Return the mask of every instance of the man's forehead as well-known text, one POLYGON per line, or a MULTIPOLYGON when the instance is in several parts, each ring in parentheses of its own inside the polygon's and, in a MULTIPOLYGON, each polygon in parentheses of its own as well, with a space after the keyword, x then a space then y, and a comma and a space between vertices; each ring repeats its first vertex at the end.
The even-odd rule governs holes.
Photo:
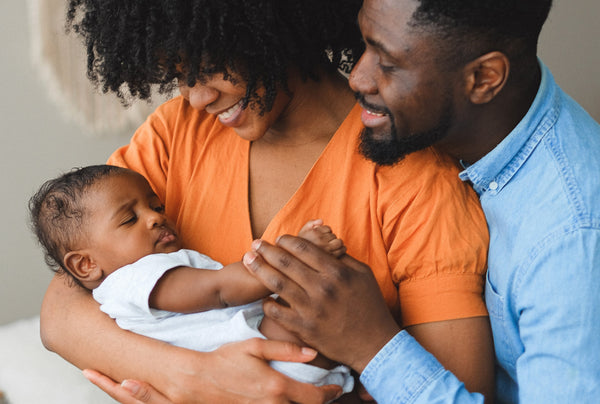
POLYGON ((361 8, 359 11, 359 22, 361 18, 377 21, 384 19, 383 20, 392 24, 388 26, 390 29, 397 28, 401 25, 406 25, 416 10, 419 2, 415 0, 364 0, 361 8))
POLYGON ((362 33, 366 43, 382 50, 387 53, 393 53, 394 49, 403 49, 406 45, 403 40, 409 31, 409 23, 418 3, 413 0, 365 0, 359 12, 358 21, 362 33))

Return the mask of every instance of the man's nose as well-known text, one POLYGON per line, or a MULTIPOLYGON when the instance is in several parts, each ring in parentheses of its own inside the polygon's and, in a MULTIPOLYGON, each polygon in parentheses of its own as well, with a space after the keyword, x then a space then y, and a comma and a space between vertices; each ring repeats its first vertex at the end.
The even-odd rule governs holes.
POLYGON ((373 94, 377 93, 377 87, 374 76, 375 72, 373 66, 374 62, 372 57, 364 53, 353 68, 349 78, 349 83, 352 89, 356 92, 364 94, 373 94))

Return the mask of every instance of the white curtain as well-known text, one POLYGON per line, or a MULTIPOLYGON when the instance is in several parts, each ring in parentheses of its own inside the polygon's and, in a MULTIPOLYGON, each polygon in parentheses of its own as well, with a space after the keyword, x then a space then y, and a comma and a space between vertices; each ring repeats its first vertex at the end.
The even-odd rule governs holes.
POLYGON ((153 96, 153 104, 143 101, 137 101, 127 108, 123 106, 118 98, 112 94, 104 94, 93 86, 86 76, 86 55, 82 40, 72 32, 68 36, 65 31, 66 0, 28 0, 30 27, 32 61, 51 99, 56 103, 58 108, 66 118, 81 125, 85 132, 94 135, 120 134, 132 130, 141 124, 147 115, 161 102, 165 100, 164 96, 153 96))

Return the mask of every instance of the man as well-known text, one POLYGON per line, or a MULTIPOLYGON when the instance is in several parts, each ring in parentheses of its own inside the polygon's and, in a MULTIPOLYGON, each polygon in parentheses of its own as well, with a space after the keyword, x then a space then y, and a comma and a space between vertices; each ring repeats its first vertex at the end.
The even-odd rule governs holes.
MULTIPOLYGON (((548 403, 594 403, 600 395, 600 184, 600 126, 556 85, 549 71, 536 56, 537 38, 551 6, 551 0, 507 1, 461 0, 365 0, 358 19, 367 47, 349 80, 364 109, 361 152, 379 164, 394 164, 406 154, 432 144, 458 158, 465 168, 460 177, 472 183, 479 196, 491 231, 485 296, 493 332, 497 359, 496 392, 497 402, 548 403)), ((248 269, 289 303, 289 308, 274 301, 265 302, 265 313, 333 359, 349 364, 361 374, 360 380, 378 403, 483 402, 481 395, 469 393, 455 376, 441 367, 406 331, 397 333, 382 312, 378 291, 365 266, 348 259, 340 263, 318 254, 310 245, 288 235, 279 239, 276 247, 260 241, 246 257, 248 269), (342 335, 347 342, 342 349, 335 344, 342 335), (351 297, 356 302, 351 309, 345 306, 351 297)))

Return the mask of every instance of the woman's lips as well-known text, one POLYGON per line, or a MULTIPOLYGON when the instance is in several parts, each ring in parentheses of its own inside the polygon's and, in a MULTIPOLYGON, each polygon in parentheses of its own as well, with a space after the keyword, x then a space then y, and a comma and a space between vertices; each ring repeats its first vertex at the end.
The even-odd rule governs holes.
POLYGON ((224 125, 229 126, 233 126, 239 118, 244 109, 242 108, 243 100, 241 100, 227 110, 217 115, 220 122, 224 125))

